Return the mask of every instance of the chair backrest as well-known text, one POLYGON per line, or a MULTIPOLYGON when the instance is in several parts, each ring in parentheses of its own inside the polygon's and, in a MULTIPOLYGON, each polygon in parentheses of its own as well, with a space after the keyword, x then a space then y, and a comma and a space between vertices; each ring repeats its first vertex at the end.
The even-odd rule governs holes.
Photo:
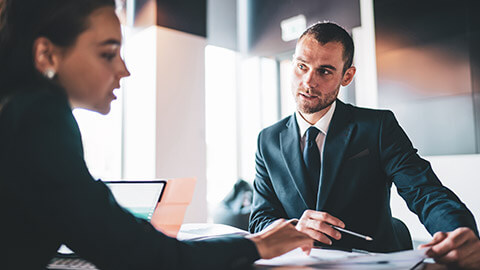
POLYGON ((413 249, 413 244, 411 236, 407 226, 399 219, 392 217, 392 223, 394 228, 395 234, 402 250, 409 250, 413 249))

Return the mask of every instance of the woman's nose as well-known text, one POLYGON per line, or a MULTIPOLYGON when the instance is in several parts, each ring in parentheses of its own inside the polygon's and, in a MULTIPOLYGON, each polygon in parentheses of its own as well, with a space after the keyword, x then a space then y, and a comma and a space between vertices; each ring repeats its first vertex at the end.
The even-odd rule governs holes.
POLYGON ((120 73, 120 78, 122 78, 127 77, 131 75, 127 68, 125 63, 123 59, 122 58, 121 65, 121 69, 119 75, 120 73))

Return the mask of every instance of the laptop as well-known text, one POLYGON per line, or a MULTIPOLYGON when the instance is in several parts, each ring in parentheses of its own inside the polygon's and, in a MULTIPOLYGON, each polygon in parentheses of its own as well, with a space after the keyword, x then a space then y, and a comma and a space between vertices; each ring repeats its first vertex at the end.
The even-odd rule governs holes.
MULTIPOLYGON (((118 204, 132 213, 135 217, 144 219, 150 222, 156 208, 162 197, 167 181, 165 180, 154 180, 150 181, 103 181, 111 191, 118 204)), ((64 254, 69 254, 74 253, 64 245, 59 248, 59 253, 64 254)))
POLYGON ((119 205, 130 211, 134 216, 151 221, 154 211, 161 200, 167 181, 165 180, 155 180, 151 181, 103 181, 108 186, 119 205))
MULTIPOLYGON (((153 180, 151 181, 103 181, 111 191, 118 204, 131 212, 134 216, 151 221, 151 219, 159 202, 160 202, 166 186, 167 180, 153 180)), ((58 252, 58 256, 54 258, 47 268, 52 269, 97 269, 94 265, 76 256, 73 251, 64 245, 62 245, 57 252, 58 252)))
POLYGON ((196 180, 195 178, 174 178, 176 179, 147 181, 108 181, 104 182, 111 190, 115 198, 120 205, 128 210, 137 217, 148 220, 152 225, 156 229, 171 237, 176 237, 182 225, 187 208, 193 197, 196 180))

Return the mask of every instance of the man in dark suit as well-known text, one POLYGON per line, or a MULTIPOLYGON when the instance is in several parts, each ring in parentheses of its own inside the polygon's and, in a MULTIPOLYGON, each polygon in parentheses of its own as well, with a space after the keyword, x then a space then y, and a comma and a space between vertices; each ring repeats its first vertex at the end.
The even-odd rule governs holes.
POLYGON ((293 61, 292 91, 297 105, 296 113, 263 130, 258 137, 258 148, 256 156, 256 174, 252 212, 249 227, 252 232, 261 231, 278 218, 298 219, 297 229, 308 234, 314 239, 325 244, 348 248, 358 248, 372 251, 385 252, 411 248, 411 240, 407 230, 401 222, 392 218, 390 207, 390 188, 394 182, 400 194, 406 201, 410 210, 416 213, 431 234, 444 231, 450 233, 437 233, 428 246, 432 247, 429 254, 441 262, 453 262, 467 267, 472 259, 472 250, 480 254, 480 242, 475 221, 471 213, 452 191, 442 185, 432 170, 429 163, 418 156, 410 141, 390 111, 365 109, 342 103, 337 97, 341 85, 346 87, 352 80, 356 71, 352 63, 354 47, 350 35, 341 27, 332 23, 317 23, 305 31, 298 41, 293 61), (371 236, 375 240, 369 241, 340 232, 330 225, 342 227, 371 236))

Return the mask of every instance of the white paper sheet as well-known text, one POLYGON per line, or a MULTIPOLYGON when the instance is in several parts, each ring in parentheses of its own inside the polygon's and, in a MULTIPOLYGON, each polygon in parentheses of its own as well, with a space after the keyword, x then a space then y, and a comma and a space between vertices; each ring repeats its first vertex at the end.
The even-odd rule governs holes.
POLYGON ((296 249, 281 256, 268 260, 258 260, 255 264, 258 266, 308 266, 325 269, 410 269, 427 258, 426 254, 426 249, 405 251, 389 253, 366 253, 349 252, 334 250, 314 248, 309 257, 300 249, 296 249))
POLYGON ((182 240, 199 240, 218 237, 232 235, 248 235, 248 232, 234 227, 222 224, 193 223, 183 224, 177 236, 177 239, 182 240))

